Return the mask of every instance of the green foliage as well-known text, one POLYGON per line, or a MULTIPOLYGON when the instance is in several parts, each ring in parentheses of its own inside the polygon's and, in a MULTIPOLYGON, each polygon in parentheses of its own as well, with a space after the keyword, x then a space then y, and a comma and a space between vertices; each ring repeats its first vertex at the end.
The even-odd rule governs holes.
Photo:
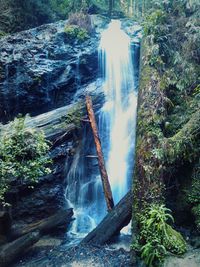
POLYGON ((146 264, 151 267, 155 266, 155 262, 158 262, 158 265, 161 261, 162 263, 163 258, 166 254, 166 250, 164 246, 160 244, 160 240, 156 238, 154 238, 154 239, 149 242, 148 242, 142 247, 141 252, 142 252, 141 256, 144 260, 145 264, 146 264))
POLYGON ((0 151, 0 201, 3 202, 5 192, 9 189, 10 183, 13 179, 17 179, 18 183, 36 183, 40 176, 50 173, 50 169, 45 166, 51 162, 48 157, 47 153, 49 149, 49 146, 45 139, 43 132, 39 132, 31 128, 25 128, 25 118, 19 118, 15 119, 10 128, 1 136, 0 151))
POLYGON ((151 267, 157 266, 161 263, 168 252, 179 254, 183 254, 186 250, 186 244, 181 234, 174 230, 168 223, 169 221, 173 222, 174 221, 169 209, 168 209, 162 204, 152 204, 148 207, 147 207, 144 213, 139 215, 141 227, 140 237, 141 249, 141 256, 146 264, 151 267))
POLYGON ((157 10, 156 10, 146 17, 144 23, 143 21, 144 32, 145 36, 151 35, 158 36, 160 33, 160 24, 163 24, 166 20, 166 16, 165 12, 159 9, 157 10))
POLYGON ((76 40, 79 42, 83 42, 89 38, 89 34, 91 34, 93 30, 92 28, 91 21, 89 15, 82 12, 78 12, 70 14, 67 24, 65 27, 65 32, 67 36, 67 37, 70 41, 74 41, 76 40))
POLYGON ((70 41, 74 41, 77 40, 78 42, 82 42, 88 39, 89 37, 87 31, 85 29, 78 27, 80 26, 72 25, 67 25, 65 28, 65 32, 67 36, 67 37, 70 41))

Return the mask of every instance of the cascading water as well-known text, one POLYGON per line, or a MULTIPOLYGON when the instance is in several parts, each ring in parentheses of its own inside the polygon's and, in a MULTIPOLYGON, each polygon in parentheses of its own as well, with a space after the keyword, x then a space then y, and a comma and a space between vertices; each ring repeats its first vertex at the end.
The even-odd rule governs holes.
MULTIPOLYGON (((102 80, 102 86, 105 96, 105 102, 102 108, 99 110, 97 119, 106 165, 115 203, 116 204, 126 193, 130 188, 131 179, 133 167, 134 152, 137 97, 136 86, 137 80, 137 76, 134 72, 134 68, 137 64, 134 60, 131 47, 131 39, 121 28, 121 22, 118 20, 112 20, 107 29, 102 32, 99 47, 99 63, 102 80)), ((81 238, 94 228, 103 218, 106 214, 106 208, 101 181, 99 173, 93 138, 90 128, 86 127, 82 142, 79 144, 67 175, 67 185, 65 193, 68 205, 74 208, 75 215, 76 219, 73 224, 71 230, 71 234, 76 234, 81 238)))
POLYGON ((100 132, 104 153, 106 160, 106 165, 115 203, 116 203, 123 197, 130 187, 130 179, 131 171, 133 168, 133 152, 135 128, 135 119, 137 100, 137 94, 135 89, 134 72, 131 50, 131 42, 130 38, 121 28, 121 22, 113 20, 110 24, 107 30, 102 33, 99 50, 99 61, 101 65, 102 74, 104 79, 103 88, 105 93, 106 99, 105 103, 100 112, 100 132))

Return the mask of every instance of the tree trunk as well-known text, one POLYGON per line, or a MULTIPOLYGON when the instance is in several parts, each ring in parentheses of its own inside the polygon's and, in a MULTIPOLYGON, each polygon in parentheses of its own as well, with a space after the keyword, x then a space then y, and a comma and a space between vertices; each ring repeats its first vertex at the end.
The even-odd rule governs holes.
POLYGON ((39 231, 35 231, 37 232, 32 232, 25 235, 12 242, 0 247, 0 267, 7 266, 14 260, 26 251, 26 250, 40 239, 40 235, 39 231))
POLYGON ((119 231, 129 223, 131 219, 132 209, 132 193, 130 190, 125 196, 114 208, 111 212, 107 214, 107 215, 98 226, 83 239, 81 243, 90 243, 102 245, 109 241, 114 235, 119 233, 119 231))
POLYGON ((89 118, 91 125, 92 130, 93 132, 94 140, 98 157, 99 169, 100 170, 103 187, 105 198, 108 210, 109 211, 111 211, 114 206, 114 202, 113 200, 112 193, 108 177, 106 169, 102 151, 101 147, 101 143, 100 140, 96 123, 95 116, 93 109, 92 101, 90 96, 86 96, 86 104, 89 118))
POLYGON ((13 239, 16 238, 17 238, 26 234, 35 231, 39 231, 41 235, 51 232, 51 230, 61 226, 66 226, 72 221, 73 211, 72 209, 67 209, 69 210, 61 210, 59 211, 55 214, 36 223, 31 224, 21 229, 14 229, 11 235, 13 239))

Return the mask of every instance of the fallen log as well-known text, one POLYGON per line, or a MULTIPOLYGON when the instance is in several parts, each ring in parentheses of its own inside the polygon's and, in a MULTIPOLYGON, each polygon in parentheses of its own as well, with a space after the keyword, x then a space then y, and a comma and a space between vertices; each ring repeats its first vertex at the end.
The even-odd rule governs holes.
POLYGON ((73 209, 70 209, 66 210, 61 210, 59 211, 55 214, 38 222, 31 224, 21 229, 13 229, 13 232, 12 230, 11 235, 12 239, 14 239, 24 235, 31 232, 35 231, 39 231, 41 235, 49 233, 51 230, 57 228, 61 226, 67 226, 72 220, 73 213, 73 209))
POLYGON ((107 242, 124 227, 130 222, 132 213, 132 193, 130 190, 121 201, 115 206, 111 212, 106 215, 106 216, 98 226, 84 238, 81 242, 82 244, 87 243, 89 243, 101 245, 106 243, 107 242))
POLYGON ((91 126, 94 138, 94 140, 98 157, 99 170, 100 170, 103 187, 105 198, 108 210, 109 211, 113 210, 114 204, 111 188, 108 177, 107 171, 106 171, 104 159, 102 150, 101 145, 100 138, 98 132, 95 116, 93 109, 92 100, 90 96, 86 96, 86 103, 88 114, 89 119, 91 126))
POLYGON ((0 267, 7 266, 19 256, 22 254, 30 247, 40 239, 40 235, 39 231, 35 231, 37 232, 32 232, 25 235, 21 237, 16 240, 5 245, 0 247, 0 267))
MULTIPOLYGON (((69 114, 74 110, 76 109, 76 105, 79 109, 80 105, 81 104, 77 103, 73 105, 71 105, 65 106, 45 113, 34 117, 26 117, 25 124, 26 127, 34 128, 40 130, 44 132, 46 138, 51 141, 57 139, 66 133, 71 134, 72 131, 77 129, 76 125, 72 123, 69 123, 67 119, 69 114)), ((0 135, 1 135, 10 128, 10 123, 9 123, 5 125, 0 125, 0 135)))

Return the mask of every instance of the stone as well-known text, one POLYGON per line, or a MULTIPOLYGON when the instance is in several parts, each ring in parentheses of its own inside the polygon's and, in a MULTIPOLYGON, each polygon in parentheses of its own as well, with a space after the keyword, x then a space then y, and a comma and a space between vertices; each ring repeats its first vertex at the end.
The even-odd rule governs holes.
POLYGON ((95 25, 96 33, 92 34, 91 38, 80 44, 69 43, 64 32, 66 21, 61 21, 45 25, 5 37, 1 39, 0 56, 0 114, 1 122, 5 122, 12 119, 19 113, 24 114, 29 113, 32 115, 37 115, 62 106, 67 105, 73 102, 73 98, 82 85, 86 85, 90 82, 96 79, 98 70, 98 56, 99 34, 100 28, 105 26, 108 21, 107 19, 97 19, 96 15, 92 20, 95 25))
POLYGON ((197 249, 189 252, 181 257, 171 256, 167 258, 165 262, 163 267, 199 267, 200 265, 200 250, 198 249, 197 249))

